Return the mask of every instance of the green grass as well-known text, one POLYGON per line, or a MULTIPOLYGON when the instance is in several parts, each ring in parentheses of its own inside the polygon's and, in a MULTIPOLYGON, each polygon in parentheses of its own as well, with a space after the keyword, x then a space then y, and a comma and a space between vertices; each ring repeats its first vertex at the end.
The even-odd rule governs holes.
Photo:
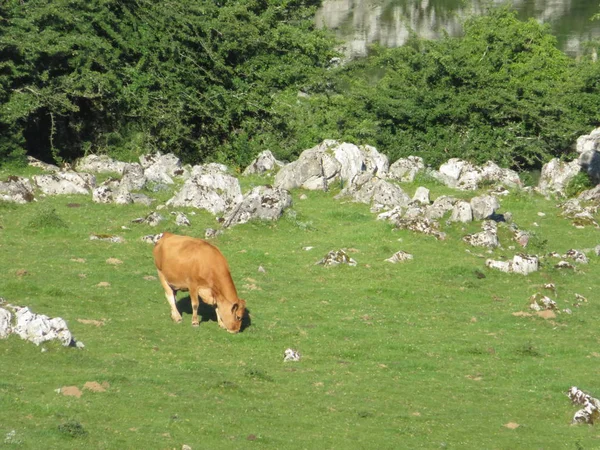
MULTIPOLYGON (((36 313, 64 317, 75 337, 86 345, 82 350, 46 343, 45 351, 14 336, 0 342, 0 447, 32 449, 180 449, 184 443, 194 448, 355 449, 534 449, 600 448, 600 431, 593 426, 570 426, 575 410, 564 393, 573 384, 599 397, 600 258, 594 256, 576 272, 558 270, 547 264, 528 277, 485 269, 485 258, 513 257, 508 231, 500 229, 503 247, 490 254, 461 242, 462 235, 479 230, 479 224, 442 226, 449 236, 445 241, 399 229, 375 219, 368 206, 333 199, 334 193, 295 191, 293 211, 276 223, 257 222, 236 226, 214 241, 229 261, 240 296, 246 299, 253 323, 242 333, 230 336, 211 321, 192 329, 188 313, 180 326, 171 322, 168 305, 155 273, 150 246, 139 238, 164 230, 202 237, 206 228, 218 226, 213 216, 203 213, 189 216, 193 227, 178 229, 166 210, 160 212, 167 220, 159 230, 130 221, 153 210, 142 206, 98 205, 85 196, 46 197, 27 205, 0 204, 0 295, 11 303, 30 307, 36 313), (550 320, 512 315, 527 310, 528 298, 550 282, 556 283, 558 306, 574 310, 550 320), (327 268, 314 264, 330 250, 347 248, 359 265, 327 268), (414 254, 414 260, 394 265, 383 261, 399 249, 414 254), (89 240, 91 233, 121 235, 127 242, 120 244, 89 240), (302 353, 302 361, 283 363, 283 351, 290 346, 302 353), (80 398, 61 395, 55 390, 74 385, 83 391, 80 398), (82 387, 88 382, 108 383, 106 392, 93 392, 82 387), (586 296, 590 302, 574 309, 574 293, 586 296), (107 264, 109 257, 121 260, 121 265, 107 264), (514 430, 504 426, 512 421, 520 426, 514 430)), ((537 247, 557 252, 600 245, 598 229, 577 229, 560 216, 555 201, 520 193, 501 199, 502 212, 510 211, 520 228, 535 232, 537 247)), ((433 197, 448 193, 447 188, 431 183, 433 197)), ((246 191, 261 181, 255 178, 244 181, 246 191)), ((410 196, 418 186, 406 185, 410 196)))

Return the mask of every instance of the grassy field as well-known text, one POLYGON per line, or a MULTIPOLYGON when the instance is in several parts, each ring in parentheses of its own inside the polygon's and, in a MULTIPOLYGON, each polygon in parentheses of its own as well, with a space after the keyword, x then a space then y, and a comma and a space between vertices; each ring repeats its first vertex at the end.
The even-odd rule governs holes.
MULTIPOLYGON (((595 426, 569 424, 578 407, 571 404, 565 393, 572 384, 600 397, 600 258, 590 254, 590 263, 569 271, 557 270, 548 262, 528 277, 485 269, 485 258, 511 258, 517 251, 507 229, 499 230, 503 247, 488 254, 461 241, 463 235, 480 230, 480 223, 443 225, 449 237, 444 241, 394 228, 388 223, 377 221, 368 206, 334 199, 335 192, 294 192, 293 210, 276 223, 251 223, 234 227, 213 241, 228 259, 240 296, 247 301, 252 323, 242 334, 229 335, 210 320, 193 329, 187 312, 181 325, 173 323, 152 260, 152 246, 139 238, 165 230, 203 238, 205 228, 217 226, 214 217, 204 213, 189 214, 191 228, 177 228, 171 215, 159 229, 131 222, 153 210, 143 206, 95 205, 87 196, 47 197, 26 205, 0 204, 0 296, 13 304, 30 307, 34 312, 64 318, 84 349, 65 348, 53 343, 38 347, 14 336, 0 342, 0 448, 47 449, 181 449, 185 443, 195 450, 229 448, 312 449, 600 449, 600 430, 595 426), (544 292, 573 312, 545 320, 528 309, 528 298, 537 292, 544 292), (328 251, 346 248, 359 265, 328 268, 316 264, 328 251), (401 249, 414 255, 414 260, 394 265, 383 261, 401 249), (89 240, 91 233, 121 235, 126 241, 120 244, 89 240), (283 351, 290 346, 302 354, 300 362, 283 362, 283 351), (56 391, 73 385, 82 396, 68 396, 56 391), (575 294, 584 295, 589 301, 575 308, 575 294), (544 283, 555 283, 557 295, 543 290, 544 283)), ((515 193, 501 199, 502 212, 511 212, 520 228, 534 232, 528 252, 539 254, 594 247, 600 243, 600 232, 593 228, 577 229, 559 215, 558 202, 525 193, 515 193)), ((433 198, 452 191, 430 183, 433 198)), ((179 294, 181 309, 189 311, 189 296, 179 294)), ((418 184, 402 186, 411 196, 418 184)), ((246 190, 260 180, 244 180, 246 190)), ((165 191, 159 201, 170 197, 165 191)))

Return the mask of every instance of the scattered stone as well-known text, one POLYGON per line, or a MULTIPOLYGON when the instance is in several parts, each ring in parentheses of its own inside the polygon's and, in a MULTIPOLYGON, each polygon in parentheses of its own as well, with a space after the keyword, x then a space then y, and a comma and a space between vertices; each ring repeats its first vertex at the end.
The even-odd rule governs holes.
POLYGON ((156 212, 152 212, 149 214, 144 218, 137 218, 133 220, 132 219, 132 223, 147 224, 153 227, 154 227, 160 224, 164 219, 165 218, 158 213, 156 212))
POLYGON ((462 200, 455 203, 453 207, 451 216, 449 220, 451 222, 456 222, 467 223, 473 221, 473 213, 471 205, 469 202, 463 201, 462 200))
POLYGON ((385 259, 385 261, 392 263, 396 263, 401 262, 408 261, 413 259, 413 255, 403 251, 398 251, 393 255, 389 258, 385 259))
POLYGON ((190 226, 191 224, 189 220, 185 214, 181 212, 176 212, 174 211, 170 214, 176 216, 175 221, 177 226, 190 226))
POLYGON ((567 395, 573 404, 583 405, 583 408, 577 411, 574 415, 572 422, 574 424, 581 423, 594 424, 600 417, 600 400, 597 399, 579 389, 575 385, 567 391, 567 395))
POLYGON ((557 310, 557 303, 548 297, 539 293, 535 293, 537 294, 532 295, 529 300, 530 304, 530 309, 535 311, 550 310, 557 310))
POLYGON ((6 338, 10 334, 17 334, 23 339, 31 342, 38 346, 44 342, 52 340, 57 340, 64 346, 75 346, 76 342, 70 332, 65 321, 61 317, 53 318, 43 315, 34 314, 26 307, 21 307, 5 303, 0 301, 2 305, 0 308, 0 338, 6 338))
POLYGON ((75 162, 74 167, 75 170, 80 172, 101 173, 115 173, 122 174, 127 163, 114 160, 107 155, 88 155, 81 158, 75 162))
POLYGON ((554 158, 542 167, 541 175, 536 190, 542 194, 548 196, 550 195, 565 196, 565 189, 570 181, 580 172, 581 167, 578 161, 564 162, 557 158, 554 158))
POLYGON ((301 357, 300 353, 292 348, 289 348, 284 351, 284 362, 291 362, 289 361, 295 362, 300 361, 301 357))
POLYGON ((223 232, 222 230, 218 230, 211 228, 207 228, 205 231, 205 239, 209 239, 214 238, 222 234, 223 232))
POLYGON ((161 238, 163 234, 161 233, 157 233, 159 234, 147 235, 142 237, 141 240, 144 242, 152 244, 156 244, 157 241, 161 238))
POLYGON ((335 266, 341 264, 346 264, 352 266, 356 266, 357 262, 347 254, 346 250, 342 249, 337 251, 332 250, 321 260, 314 265, 335 266))
POLYGON ((463 237, 463 240, 473 246, 492 248, 499 247, 500 243, 497 234, 497 223, 491 220, 487 220, 482 223, 483 231, 474 234, 468 235, 463 237))
POLYGON ((114 243, 124 243, 125 239, 119 236, 115 235, 93 234, 91 235, 90 236, 90 240, 97 240, 114 243))
POLYGON ((11 327, 12 319, 12 314, 7 310, 3 308, 0 308, 0 339, 4 339, 8 337, 12 331, 12 325, 11 327))
POLYGON ((439 223, 433 220, 428 219, 423 217, 414 217, 416 218, 406 219, 403 218, 396 220, 395 225, 397 229, 406 229, 415 232, 433 236, 440 240, 445 240, 446 234, 439 230, 439 223))
POLYGON ((413 197, 412 201, 418 203, 422 205, 428 205, 431 203, 430 196, 430 190, 424 187, 418 187, 413 197))
POLYGON ((537 256, 527 255, 520 254, 522 255, 514 255, 513 260, 511 261, 496 261, 490 259, 486 260, 486 266, 490 268, 502 271, 508 273, 518 273, 524 275, 537 271, 539 267, 539 260, 537 256))

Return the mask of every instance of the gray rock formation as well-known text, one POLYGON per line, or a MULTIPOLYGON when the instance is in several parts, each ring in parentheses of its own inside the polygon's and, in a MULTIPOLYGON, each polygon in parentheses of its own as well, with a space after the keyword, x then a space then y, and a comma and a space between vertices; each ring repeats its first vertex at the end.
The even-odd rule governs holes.
POLYGON ((53 174, 43 175, 37 175, 33 176, 33 180, 36 185, 44 194, 51 195, 70 195, 75 194, 88 195, 96 184, 96 180, 93 175, 86 173, 80 173, 70 171, 66 172, 58 172, 53 174))
POLYGON ((388 173, 388 178, 404 182, 410 182, 414 181, 415 177, 419 172, 424 171, 425 167, 422 157, 410 156, 408 157, 399 159, 390 166, 388 173))
POLYGON ((542 167, 541 175, 536 190, 543 195, 556 195, 565 197, 565 189, 569 182, 582 170, 578 160, 574 160, 570 162, 566 162, 562 161, 557 158, 554 158, 542 167))
POLYGON ((24 204, 34 200, 34 191, 29 179, 15 176, 11 176, 4 182, 0 182, 0 200, 13 203, 24 204))
POLYGON ((259 154, 243 172, 243 175, 262 174, 278 170, 285 165, 284 163, 276 159, 270 150, 265 150, 259 154))
POLYGON ((225 228, 244 223, 254 219, 263 220, 278 220, 286 209, 292 205, 292 198, 288 191, 281 189, 276 189, 269 186, 259 186, 252 189, 243 199, 225 218, 222 226, 225 228))
POLYGON ((238 179, 226 173, 226 166, 210 164, 205 166, 195 166, 192 170, 192 174, 185 182, 180 191, 167 201, 167 206, 176 207, 190 207, 207 210, 213 214, 221 214, 229 211, 236 207, 243 199, 240 185, 238 179))

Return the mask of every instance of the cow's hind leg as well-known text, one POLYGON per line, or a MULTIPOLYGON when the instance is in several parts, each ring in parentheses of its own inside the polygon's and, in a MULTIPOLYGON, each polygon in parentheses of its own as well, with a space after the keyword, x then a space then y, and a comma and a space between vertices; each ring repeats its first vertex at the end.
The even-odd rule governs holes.
POLYGON ((165 292, 165 296, 171 308, 171 316, 172 320, 178 323, 182 322, 182 317, 177 309, 176 304, 176 291, 169 284, 166 279, 163 275, 159 269, 158 276, 165 292))

